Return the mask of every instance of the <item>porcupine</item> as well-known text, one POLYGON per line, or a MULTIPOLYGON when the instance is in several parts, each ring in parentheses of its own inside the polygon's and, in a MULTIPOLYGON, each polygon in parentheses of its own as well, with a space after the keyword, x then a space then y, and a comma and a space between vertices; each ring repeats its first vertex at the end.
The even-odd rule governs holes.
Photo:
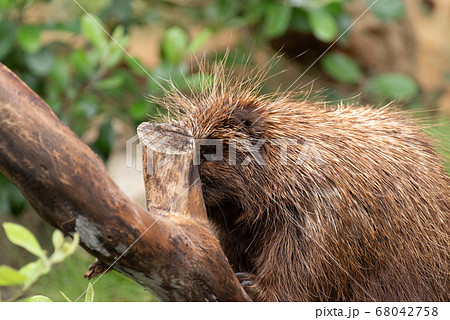
MULTIPOLYGON (((331 107, 322 102, 309 99, 296 100, 293 94, 260 95, 259 91, 267 74, 267 69, 241 74, 225 70, 222 63, 216 63, 209 78, 207 68, 202 68, 205 84, 201 92, 186 96, 177 90, 170 91, 160 102, 188 128, 196 139, 214 139, 223 143, 223 157, 212 161, 201 158, 199 169, 208 216, 226 256, 253 301, 449 301, 449 247, 450 181, 430 140, 408 116, 391 108, 345 105, 331 107), (252 144, 259 158, 250 152, 252 144)), ((200 144, 200 154, 215 153, 215 146, 200 144)))

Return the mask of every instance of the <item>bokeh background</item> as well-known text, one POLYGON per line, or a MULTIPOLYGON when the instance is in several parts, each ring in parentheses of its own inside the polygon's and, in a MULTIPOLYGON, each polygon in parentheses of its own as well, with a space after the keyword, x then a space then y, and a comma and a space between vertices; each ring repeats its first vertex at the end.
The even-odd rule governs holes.
MULTIPOLYGON (((125 167, 125 142, 134 135, 136 126, 162 110, 157 104, 147 101, 146 94, 158 96, 164 93, 161 87, 169 87, 169 79, 183 91, 198 87, 199 80, 197 60, 204 57, 211 61, 220 60, 228 53, 227 63, 232 67, 265 65, 275 55, 270 73, 274 75, 263 87, 264 92, 289 89, 300 89, 333 104, 341 101, 382 106, 392 101, 400 108, 409 112, 436 141, 436 149, 442 154, 450 173, 450 0, 251 0, 247 1, 231 0, 132 0, 0 0, 0 61, 12 70, 43 98, 60 118, 98 153, 107 164, 112 176, 123 189, 139 203, 144 204, 142 177, 138 170, 125 167)), ((87 282, 82 276, 93 259, 79 248, 73 255, 51 269, 23 294, 28 295, 43 294, 55 301, 64 301, 61 291, 74 301, 86 288, 87 282)), ((51 228, 34 213, 20 193, 4 176, 0 174, 0 222, 13 221, 31 229, 43 247, 52 253, 51 228)), ((150 301, 155 300, 137 284, 115 272, 110 272, 95 284, 95 301, 150 301)), ((0 263, 17 269, 36 258, 7 240, 4 230, 0 229, 0 263)), ((16 286, 0 286, 1 299, 6 300, 20 288, 16 286)))

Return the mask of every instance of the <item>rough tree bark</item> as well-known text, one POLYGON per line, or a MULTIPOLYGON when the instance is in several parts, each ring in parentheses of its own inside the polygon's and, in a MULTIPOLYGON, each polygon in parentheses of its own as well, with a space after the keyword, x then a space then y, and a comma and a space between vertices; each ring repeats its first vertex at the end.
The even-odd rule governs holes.
POLYGON ((146 174, 146 188, 150 212, 144 210, 125 195, 111 179, 101 159, 90 150, 88 146, 57 118, 48 106, 10 70, 0 64, 0 169, 21 191, 38 214, 45 220, 68 235, 79 233, 81 245, 102 263, 130 277, 160 299, 166 301, 246 301, 250 300, 240 285, 220 247, 218 240, 213 236, 207 223, 197 172, 192 163, 194 146, 193 141, 183 130, 170 126, 153 126, 149 124, 141 126, 140 135, 149 144, 145 147, 153 152, 153 160, 169 156, 170 160, 163 166, 156 166, 152 175, 146 174), (164 145, 155 147, 151 145, 152 141, 144 138, 153 130, 159 134, 171 136, 164 145))

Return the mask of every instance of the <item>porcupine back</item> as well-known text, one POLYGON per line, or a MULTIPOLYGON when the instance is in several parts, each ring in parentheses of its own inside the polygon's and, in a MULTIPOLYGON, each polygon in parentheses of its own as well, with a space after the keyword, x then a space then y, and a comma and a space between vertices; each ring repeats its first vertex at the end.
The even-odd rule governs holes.
MULTIPOLYGON (((258 95, 267 74, 267 69, 238 74, 224 69, 223 63, 213 65, 211 74, 203 65, 204 85, 200 92, 187 96, 174 89, 160 102, 188 127, 196 139, 220 139, 223 143, 223 161, 207 161, 202 157, 199 169, 208 216, 234 270, 249 275, 244 287, 255 301, 449 301, 449 247, 450 181, 431 142, 407 116, 388 107, 342 105, 331 107, 323 102, 293 99, 293 94, 258 95), (259 151, 264 162, 259 164, 254 157, 248 163, 249 143, 255 146, 260 139, 266 139, 259 151), (236 144, 236 164, 229 164, 230 146, 236 144)), ((214 153, 215 147, 200 146, 201 153, 214 153)))

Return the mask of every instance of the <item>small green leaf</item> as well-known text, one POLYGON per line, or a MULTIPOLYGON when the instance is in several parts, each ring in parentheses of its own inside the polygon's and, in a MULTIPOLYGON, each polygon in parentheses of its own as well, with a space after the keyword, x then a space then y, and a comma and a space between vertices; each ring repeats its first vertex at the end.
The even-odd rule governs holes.
POLYGON ((265 13, 265 18, 263 28, 264 34, 269 37, 272 38, 279 36, 285 33, 289 26, 292 11, 291 7, 279 2, 274 2, 267 6, 265 13))
POLYGON ((112 34, 112 38, 115 40, 110 40, 113 45, 120 48, 117 44, 118 42, 122 47, 126 47, 129 41, 129 38, 126 33, 123 25, 118 25, 114 30, 112 34))
POLYGON ((103 66, 105 69, 109 69, 113 68, 120 62, 124 55, 124 54, 121 48, 115 43, 110 43, 110 48, 108 53, 104 59, 103 66))
POLYGON ((115 28, 112 34, 112 38, 115 40, 110 39, 108 46, 108 50, 104 51, 103 63, 103 68, 108 69, 115 67, 121 60, 124 56, 124 52, 121 47, 126 47, 129 39, 125 33, 124 26, 120 25, 115 28), (120 46, 117 44, 119 42, 120 46))
POLYGON ((173 64, 177 64, 181 62, 185 55, 189 40, 189 38, 185 30, 179 27, 175 26, 168 29, 165 33, 163 37, 162 44, 162 54, 163 58, 173 64))
POLYGON ((308 23, 307 14, 304 9, 294 8, 292 12, 292 15, 290 28, 294 30, 297 30, 303 32, 310 32, 310 27, 308 23))
POLYGON ((35 295, 37 296, 33 296, 25 300, 25 302, 51 302, 53 301, 49 298, 45 296, 41 295, 35 295))
POLYGON ((131 70, 133 73, 133 74, 144 77, 148 77, 146 71, 147 70, 142 68, 143 64, 137 57, 133 57, 133 59, 127 55, 125 55, 123 60, 126 64, 127 65, 127 69, 131 70))
POLYGON ((79 48, 74 50, 73 50, 69 57, 70 64, 73 65, 73 66, 78 73, 86 77, 90 77, 94 75, 95 70, 94 66, 88 58, 86 51, 83 50, 79 48))
POLYGON ((349 83, 353 84, 358 82, 362 76, 362 72, 360 68, 356 62, 352 59, 344 54, 340 53, 331 53, 325 55, 321 60, 322 67, 327 74, 335 80, 344 83, 349 83))
POLYGON ((14 244, 22 247, 31 253, 41 258, 46 259, 45 251, 43 250, 34 236, 29 230, 22 226, 14 223, 8 222, 4 222, 3 226, 5 230, 7 238, 14 244))
POLYGON ((80 18, 81 26, 82 31, 84 35, 92 44, 98 48, 103 49, 106 47, 107 43, 106 37, 106 33, 102 30, 100 20, 96 16, 92 15, 85 15, 80 18))
POLYGON ((85 297, 85 302, 93 302, 94 300, 94 290, 92 285, 89 281, 85 297))
POLYGON ((32 73, 38 76, 44 76, 48 74, 51 70, 53 65, 54 59, 53 55, 47 50, 41 50, 35 53, 29 53, 25 55, 25 62, 28 67, 32 73))
POLYGON ((16 270, 8 266, 4 265, 0 265, 0 286, 11 286, 20 285, 24 284, 27 279, 27 277, 16 270))
POLYGON ((89 64, 98 71, 98 66, 102 58, 102 56, 107 50, 107 48, 104 48, 100 50, 88 50, 86 53, 86 57, 88 61, 89 64))
POLYGON ((51 262, 53 263, 57 263, 61 262, 67 257, 74 253, 78 246, 79 242, 79 236, 76 232, 73 236, 73 240, 70 242, 65 242, 59 250, 56 250, 50 258, 51 262))
POLYGON ((66 242, 63 247, 64 253, 65 251, 66 256, 72 255, 75 251, 77 248, 79 244, 79 237, 78 233, 74 233, 73 236, 73 238, 71 242, 66 242))
POLYGON ((40 26, 32 25, 22 25, 19 31, 18 38, 18 40, 19 44, 23 50, 32 53, 37 52, 40 46, 40 39, 41 31, 39 27, 40 26))
POLYGON ((207 41, 212 35, 213 33, 210 29, 206 28, 205 28, 199 34, 194 37, 189 46, 189 52, 195 52, 201 48, 207 41))
POLYGON ((322 9, 314 9, 308 10, 308 21, 311 28, 312 32, 316 38, 324 42, 330 42, 335 39, 338 35, 338 27, 336 22, 334 18, 330 13, 325 10, 321 8, 322 9))
POLYGON ((130 107, 129 111, 132 118, 137 121, 141 121, 146 118, 149 112, 149 104, 145 101, 137 101, 130 107))
POLYGON ((408 100, 413 98, 418 95, 419 89, 417 83, 410 77, 406 75, 399 73, 389 73, 375 76, 370 79, 367 89, 368 93, 375 95, 392 99, 403 100, 408 100))
MULTIPOLYGON (((371 11, 375 14, 375 16, 383 22, 386 22, 398 19, 404 16, 406 11, 405 4, 404 6, 403 0, 377 0, 377 2, 371 7, 371 11)), ((368 5, 372 5, 376 0, 368 0, 368 5)))
POLYGON ((62 246, 64 242, 64 236, 62 232, 58 230, 55 230, 52 235, 52 242, 55 249, 56 250, 60 249, 62 246))
POLYGON ((52 264, 55 264, 64 261, 64 260, 66 257, 66 256, 62 249, 55 251, 51 256, 49 260, 50 260, 52 264))
POLYGON ((95 83, 95 88, 99 90, 104 90, 119 89, 120 87, 123 83, 123 77, 117 76, 115 75, 108 78, 104 79, 103 79, 95 83))
POLYGON ((32 262, 31 262, 20 268, 19 273, 25 276, 26 276, 27 280, 29 280, 35 278, 39 275, 47 272, 50 271, 50 268, 45 268, 48 270, 44 270, 44 264, 43 262, 40 258, 39 260, 32 262))
POLYGON ((65 295, 61 290, 60 293, 64 298, 67 302, 73 302, 66 296, 68 295, 65 295))

